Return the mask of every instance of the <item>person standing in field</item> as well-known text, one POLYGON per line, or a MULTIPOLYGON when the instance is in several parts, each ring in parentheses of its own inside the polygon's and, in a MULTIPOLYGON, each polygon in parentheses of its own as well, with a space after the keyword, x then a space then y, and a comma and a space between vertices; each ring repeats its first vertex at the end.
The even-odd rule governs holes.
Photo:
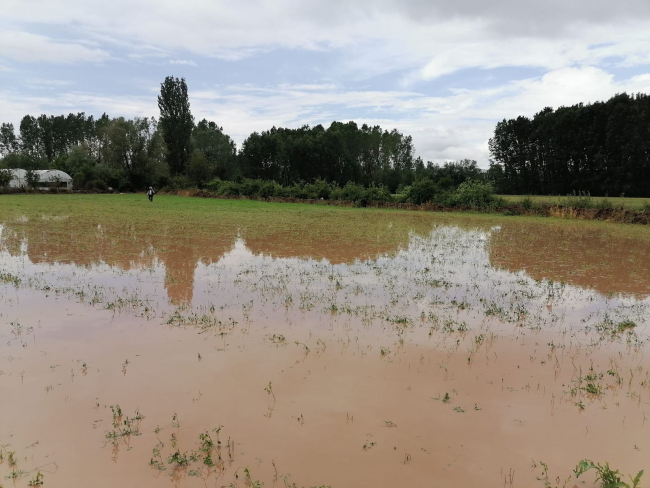
POLYGON ((148 190, 147 191, 147 195, 150 202, 154 201, 153 200, 153 197, 155 193, 155 191, 152 186, 149 186, 148 190))

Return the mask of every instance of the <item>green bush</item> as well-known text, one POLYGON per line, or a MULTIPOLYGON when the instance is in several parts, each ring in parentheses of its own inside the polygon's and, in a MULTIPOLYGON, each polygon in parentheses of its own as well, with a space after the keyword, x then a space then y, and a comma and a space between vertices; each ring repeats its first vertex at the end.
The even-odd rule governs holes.
POLYGON ((104 180, 96 179, 98 180, 87 181, 83 184, 82 189, 88 191, 107 191, 109 187, 104 180))
POLYGON ((365 196, 368 201, 373 201, 390 202, 394 200, 392 195, 387 187, 381 186, 375 186, 373 185, 366 189, 366 194, 365 196))
POLYGON ((559 201, 560 205, 566 208, 581 209, 595 208, 595 203, 589 192, 581 192, 574 192, 559 201))
POLYGON ((529 196, 525 196, 520 202, 521 207, 526 210, 528 210, 532 209, 535 205, 532 198, 529 196))
POLYGON ((462 205, 477 208, 482 208, 494 206, 500 201, 494 196, 494 189, 491 183, 477 180, 467 180, 460 184, 453 195, 453 203, 457 205, 462 205))
POLYGON ((218 189, 215 193, 221 196, 237 196, 241 195, 241 188, 242 184, 237 182, 229 181, 222 181, 218 189))
POLYGON ((291 186, 285 187, 272 180, 248 179, 242 179, 238 181, 225 181, 215 178, 205 185, 207 190, 217 195, 228 196, 236 196, 240 195, 254 198, 291 197, 301 199, 326 199, 352 201, 361 206, 365 206, 371 201, 394 201, 387 187, 375 186, 368 187, 350 182, 341 188, 335 183, 331 183, 318 179, 311 183, 297 182, 291 186))
POLYGON ((598 200, 595 207, 601 210, 608 210, 613 208, 614 206, 612 202, 606 197, 605 198, 598 200))
POLYGON ((254 197, 259 196, 262 183, 262 180, 256 179, 244 179, 239 185, 239 194, 245 196, 250 197, 254 197))
POLYGON ((169 179, 168 188, 172 190, 178 190, 189 189, 194 187, 194 183, 190 177, 183 175, 177 175, 169 179))
POLYGON ((431 178, 423 178, 415 181, 412 185, 405 188, 404 191, 407 201, 416 204, 421 204, 434 201, 440 190, 437 184, 431 178))
POLYGON ((242 179, 238 181, 224 181, 218 178, 215 178, 209 182, 205 186, 207 190, 217 195, 224 196, 245 196, 253 198, 289 197, 294 196, 298 198, 308 198, 305 194, 302 184, 295 184, 291 187, 283 187, 278 183, 272 180, 250 179, 242 179))
POLYGON ((194 151, 188 165, 187 175, 195 186, 202 188, 212 175, 213 169, 207 160, 204 153, 198 151, 194 151))
POLYGON ((294 182, 293 186, 285 187, 286 196, 295 198, 304 199, 308 198, 308 194, 306 190, 303 182, 294 182))
POLYGON ((223 182, 220 178, 214 178, 205 185, 207 190, 214 193, 217 193, 220 187, 223 182))
POLYGON ((350 181, 341 189, 340 195, 342 200, 351 201, 355 202, 360 201, 364 199, 366 195, 366 190, 364 186, 350 181))
POLYGON ((12 172, 6 169, 0 169, 0 188, 8 187, 12 179, 12 172))
POLYGON ((309 183, 304 185, 303 189, 306 196, 302 198, 317 199, 330 199, 331 191, 332 193, 333 185, 337 186, 336 184, 330 185, 327 181, 320 179, 316 179, 313 183, 309 183))
POLYGON ((284 196, 284 191, 282 186, 276 182, 271 180, 261 182, 259 189, 259 196, 262 198, 279 197, 284 196))

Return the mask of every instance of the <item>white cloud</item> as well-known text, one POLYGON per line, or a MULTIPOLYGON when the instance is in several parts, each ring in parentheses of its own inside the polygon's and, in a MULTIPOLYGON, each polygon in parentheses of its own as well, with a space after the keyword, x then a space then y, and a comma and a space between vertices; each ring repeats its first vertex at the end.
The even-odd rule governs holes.
POLYGON ((197 63, 191 60, 170 60, 167 62, 171 65, 185 65, 194 67, 198 67, 197 63))
POLYGON ((31 79, 26 81, 26 85, 31 88, 36 89, 43 89, 54 90, 62 87, 69 86, 74 84, 73 82, 68 80, 46 79, 31 79))
POLYGON ((189 0, 178 2, 171 0, 114 0, 110 2, 94 2, 86 0, 4 0, 3 16, 7 25, 38 24, 68 26, 90 38, 126 47, 140 55, 158 55, 180 50, 204 56, 215 56, 231 60, 267 52, 279 48, 315 50, 343 50, 340 63, 345 67, 355 67, 357 75, 411 67, 420 69, 424 78, 429 79, 467 67, 538 66, 554 69, 574 63, 584 63, 610 56, 620 56, 622 64, 635 65, 650 62, 647 35, 650 24, 650 3, 645 0, 620 0, 614 9, 607 0, 550 0, 545 2, 500 0, 488 2, 481 0, 360 0, 353 2, 338 0, 303 2, 295 0, 256 0, 244 2, 189 0))
MULTIPOLYGON (((476 159, 485 168, 489 158, 487 143, 497 121, 520 115, 532 116, 546 106, 554 107, 605 100, 617 93, 650 92, 650 72, 617 82, 611 74, 593 67, 579 68, 561 68, 539 77, 507 83, 493 89, 457 90, 446 96, 432 97, 411 91, 346 90, 334 85, 283 85, 273 86, 239 85, 203 90, 190 90, 191 108, 197 120, 205 118, 215 121, 240 144, 251 132, 267 130, 273 126, 299 127, 305 124, 328 126, 333 119, 345 121, 353 119, 359 124, 380 125, 385 129, 397 128, 406 134, 412 134, 417 154, 424 159, 437 162, 465 158, 476 159)), ((69 92, 53 97, 18 97, 14 94, 0 93, 0 102, 9 120, 17 126, 23 114, 54 114, 83 111, 100 115, 105 111, 113 116, 154 116, 158 114, 155 96, 99 96, 87 93, 69 92)))
POLYGON ((96 63, 109 59, 109 54, 101 49, 92 49, 77 43, 67 43, 54 40, 46 36, 15 30, 1 30, 0 35, 0 56, 22 62, 45 62, 65 64, 83 61, 96 63))
POLYGON ((650 92, 650 74, 639 75, 617 83, 612 75, 593 67, 579 68, 562 68, 539 77, 508 83, 493 89, 469 90, 457 90, 450 95, 442 97, 430 97, 414 92, 345 91, 332 89, 316 92, 283 88, 234 87, 223 90, 191 92, 193 109, 200 116, 215 119, 240 141, 252 131, 266 130, 273 125, 297 127, 303 124, 330 123, 328 116, 321 107, 337 105, 366 115, 350 117, 359 123, 380 124, 385 128, 395 127, 413 136, 417 152, 424 158, 439 162, 447 159, 474 158, 486 167, 488 156, 487 142, 498 120, 521 115, 532 116, 546 106, 554 107, 605 100, 620 92, 650 92), (381 116, 371 116, 375 111, 381 116))
POLYGON ((105 112, 115 117, 121 116, 130 117, 148 117, 157 115, 158 110, 156 97, 114 96, 98 96, 93 94, 74 92, 68 92, 50 96, 21 95, 14 92, 0 91, 0 105, 2 109, 2 122, 12 122, 17 129, 23 116, 27 114, 32 115, 57 115, 80 112, 84 112, 98 116, 105 112))
POLYGON ((619 0, 614 9, 609 0, 490 0, 311 0, 251 0, 243 3, 220 0, 113 0, 107 3, 82 0, 3 0, 3 14, 0 20, 0 59, 10 59, 42 71, 46 63, 80 63, 70 75, 75 91, 62 84, 33 83, 34 73, 6 75, 18 80, 0 96, 3 118, 16 122, 25 113, 56 113, 84 110, 99 115, 105 111, 112 115, 141 116, 158 114, 155 95, 159 88, 150 74, 165 65, 202 81, 189 87, 194 115, 215 120, 240 143, 251 132, 265 130, 273 126, 296 126, 352 119, 412 133, 419 155, 435 161, 468 157, 487 163, 487 142, 497 120, 522 114, 530 116, 545 107, 608 99, 617 92, 650 92, 650 74, 640 74, 650 62, 650 2, 646 0, 619 0), (466 89, 470 86, 491 86, 475 77, 490 77, 492 68, 536 68, 542 75, 523 79, 521 69, 510 80, 489 88, 466 89), (112 61, 116 75, 109 83, 120 88, 84 86, 83 81, 97 62, 112 61), (237 85, 215 87, 213 82, 224 78, 214 67, 215 57, 231 61, 233 76, 223 82, 237 85), (283 58, 292 56, 309 61, 300 73, 284 68, 283 58), (623 81, 614 78, 614 67, 636 72, 623 81), (49 97, 29 95, 25 90, 47 86, 49 97), (254 55, 256 64, 234 62, 254 55), (274 70, 278 83, 269 81, 268 70, 274 70), (72 37, 63 40, 53 35, 59 31, 72 37))

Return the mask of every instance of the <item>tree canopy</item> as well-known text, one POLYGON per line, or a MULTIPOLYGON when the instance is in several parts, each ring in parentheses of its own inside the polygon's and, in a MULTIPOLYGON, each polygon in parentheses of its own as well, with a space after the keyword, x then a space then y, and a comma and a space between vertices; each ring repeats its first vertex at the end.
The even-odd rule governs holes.
POLYGON ((161 85, 161 91, 158 97, 158 104, 160 112, 160 126, 167 149, 167 159, 172 176, 184 173, 191 154, 191 138, 194 125, 194 120, 191 113, 187 86, 185 80, 168 76, 161 85))
POLYGON ((489 143, 491 157, 490 178, 494 181, 498 192, 508 194, 549 194, 564 195, 575 192, 586 192, 598 196, 618 196, 622 194, 632 197, 650 196, 650 96, 643 94, 632 96, 624 93, 615 96, 607 101, 585 105, 581 104, 554 109, 546 107, 531 119, 523 116, 499 122, 489 143))
POLYGON ((396 129, 386 129, 379 126, 335 121, 327 128, 321 125, 292 128, 275 127, 250 134, 238 149, 233 141, 215 121, 203 119, 196 123, 191 113, 186 81, 169 76, 161 85, 159 118, 112 118, 105 113, 98 118, 81 113, 62 115, 25 115, 17 128, 8 122, 0 125, 0 168, 61 169, 73 176, 75 188, 101 190, 110 187, 124 191, 140 190, 150 185, 174 188, 204 187, 215 178, 223 181, 262 180, 285 186, 319 181, 343 187, 349 183, 369 188, 383 188, 389 193, 408 193, 411 201, 426 201, 428 195, 451 191, 467 181, 489 179, 501 194, 566 194, 583 191, 596 195, 650 196, 650 96, 620 94, 605 102, 542 110, 531 119, 522 116, 498 123, 490 143, 491 165, 486 175, 473 160, 448 161, 439 166, 416 157, 412 138, 396 129))

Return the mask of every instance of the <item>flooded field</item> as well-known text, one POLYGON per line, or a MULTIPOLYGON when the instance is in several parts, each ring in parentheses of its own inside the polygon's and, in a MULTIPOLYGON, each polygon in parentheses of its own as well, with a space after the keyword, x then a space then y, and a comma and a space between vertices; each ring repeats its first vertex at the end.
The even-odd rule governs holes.
POLYGON ((593 469, 576 479, 573 469, 585 458, 633 475, 650 466, 650 358, 647 354, 650 312, 650 229, 596 223, 492 216, 424 213, 160 197, 151 205, 141 196, 26 196, 0 198, 0 485, 62 487, 92 486, 267 487, 545 487, 597 486, 593 469))

